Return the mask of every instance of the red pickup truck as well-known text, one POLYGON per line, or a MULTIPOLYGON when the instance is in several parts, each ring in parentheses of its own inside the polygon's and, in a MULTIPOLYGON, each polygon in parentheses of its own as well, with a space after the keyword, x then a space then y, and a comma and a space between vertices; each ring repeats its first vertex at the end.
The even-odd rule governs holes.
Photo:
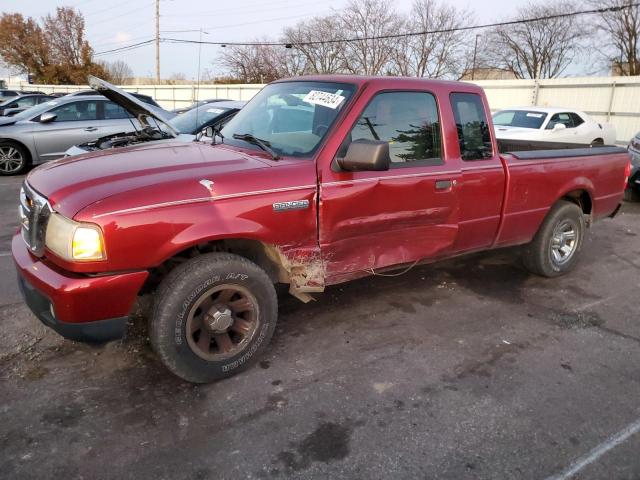
POLYGON ((264 87, 221 131, 209 132, 209 140, 190 143, 148 144, 86 154, 43 165, 30 173, 21 190, 21 231, 13 238, 12 249, 25 301, 40 320, 67 338, 84 341, 108 341, 124 335, 128 315, 138 294, 156 292, 149 333, 155 351, 173 373, 191 382, 208 382, 234 374, 255 360, 268 343, 276 325, 278 307, 274 283, 289 283, 291 293, 305 302, 329 285, 466 253, 524 244, 524 264, 534 273, 550 277, 566 273, 575 265, 589 224, 617 213, 630 169, 626 150, 614 147, 499 153, 484 92, 473 84, 405 78, 372 78, 353 76, 318 76, 281 80, 264 87))

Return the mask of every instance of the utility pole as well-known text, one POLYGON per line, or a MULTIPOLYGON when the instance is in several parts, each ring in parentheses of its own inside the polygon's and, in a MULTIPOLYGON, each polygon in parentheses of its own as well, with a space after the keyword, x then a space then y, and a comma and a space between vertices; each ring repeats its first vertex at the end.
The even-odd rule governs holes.
POLYGON ((156 83, 160 85, 160 24, 160 0, 156 0, 156 35, 155 39, 156 49, 156 83))

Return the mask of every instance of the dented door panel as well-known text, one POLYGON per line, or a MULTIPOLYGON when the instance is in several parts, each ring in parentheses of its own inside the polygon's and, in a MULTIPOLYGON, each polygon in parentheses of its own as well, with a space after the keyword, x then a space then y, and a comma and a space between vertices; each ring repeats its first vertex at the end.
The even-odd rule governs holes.
POLYGON ((423 171, 398 175, 398 170, 392 170, 377 177, 372 177, 368 174, 343 174, 347 179, 321 184, 320 244, 326 267, 327 283, 337 283, 364 272, 399 264, 409 263, 427 257, 437 256, 449 250, 455 241, 458 229, 458 207, 456 186, 459 179, 459 172, 446 170, 444 165, 440 167, 424 167, 423 171), (451 187, 441 190, 436 187, 436 183, 443 180, 451 182, 451 187), (432 171, 436 168, 443 172, 432 171))

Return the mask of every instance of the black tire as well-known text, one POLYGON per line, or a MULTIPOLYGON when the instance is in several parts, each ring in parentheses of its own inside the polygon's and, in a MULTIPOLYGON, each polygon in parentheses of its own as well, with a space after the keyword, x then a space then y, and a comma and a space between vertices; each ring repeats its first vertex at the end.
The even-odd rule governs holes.
POLYGON ((24 173, 29 166, 31 162, 29 153, 26 148, 16 142, 0 140, 0 176, 18 175, 24 173))
MULTIPOLYGON (((277 298, 273 283, 262 269, 250 261, 237 255, 226 253, 210 253, 191 259, 173 270, 162 282, 157 291, 149 330, 152 346, 168 369, 180 378, 193 383, 206 383, 228 377, 240 372, 256 361, 269 343, 275 329, 277 318, 277 298), (244 329, 248 332, 245 337, 235 330, 241 320, 243 327, 248 324, 254 325, 244 329), (253 304, 251 309, 237 311, 233 304, 239 303, 244 305, 253 304), (231 339, 232 349, 227 348, 217 339, 227 337, 231 339), (227 300, 220 299, 230 291, 237 292, 227 300), (214 326, 217 320, 211 315, 219 315, 223 322, 214 326), (199 322, 200 328, 191 333, 193 327, 199 322), (223 326, 232 321, 225 331, 223 326)), ((226 339, 224 344, 229 345, 226 339)))
POLYGON ((533 273, 546 277, 556 277, 567 273, 573 269, 578 260, 586 232, 586 222, 581 208, 573 202, 563 200, 559 202, 551 209, 532 242, 524 247, 523 258, 525 267, 533 273), (575 236, 573 242, 570 241, 570 231, 573 231, 575 236))
POLYGON ((593 147, 599 147, 604 146, 604 140, 600 138, 598 138, 592 141, 590 146, 593 147))
POLYGON ((624 200, 628 202, 639 202, 640 200, 640 192, 639 190, 635 188, 628 187, 625 189, 624 196, 624 200))

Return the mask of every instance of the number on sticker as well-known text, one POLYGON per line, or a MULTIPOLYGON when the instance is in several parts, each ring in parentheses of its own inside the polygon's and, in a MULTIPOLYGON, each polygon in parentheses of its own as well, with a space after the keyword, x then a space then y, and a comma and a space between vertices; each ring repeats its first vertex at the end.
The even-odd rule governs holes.
POLYGON ((303 101, 311 104, 323 106, 328 108, 335 109, 340 106, 343 101, 344 101, 345 97, 340 95, 328 92, 312 90, 303 98, 303 101))

